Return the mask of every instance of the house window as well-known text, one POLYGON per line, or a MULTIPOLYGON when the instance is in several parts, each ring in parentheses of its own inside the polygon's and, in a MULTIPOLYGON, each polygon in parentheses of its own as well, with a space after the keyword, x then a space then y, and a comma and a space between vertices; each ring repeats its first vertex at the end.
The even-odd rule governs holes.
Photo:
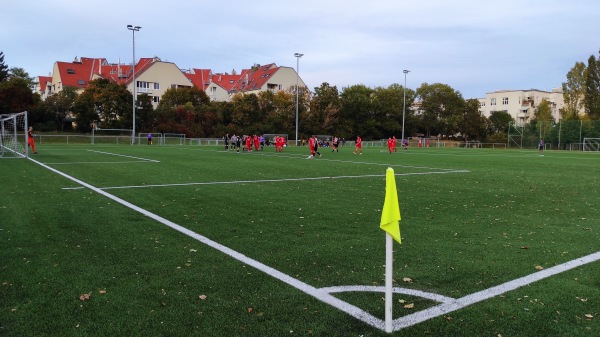
POLYGON ((214 86, 210 88, 211 93, 216 93, 216 89, 218 89, 214 86))
POLYGON ((160 99, 160 97, 158 96, 153 96, 153 102, 155 103, 159 103, 160 99))
POLYGON ((154 90, 159 90, 160 88, 160 87, 159 83, 153 83, 153 86, 154 90))
POLYGON ((85 80, 78 80, 78 85, 82 86, 85 85, 85 80))
POLYGON ((491 100, 490 105, 495 106, 496 104, 496 98, 491 98, 491 100))
POLYGON ((116 74, 116 70, 112 69, 110 72, 110 74, 116 74))
POLYGON ((69 68, 68 70, 67 68, 67 74, 75 74, 75 73, 74 69, 69 68))
POLYGON ((481 101, 483 102, 480 102, 480 107, 485 107, 485 102, 481 101))
POLYGON ((502 103, 504 105, 508 105, 508 97, 504 97, 502 103))

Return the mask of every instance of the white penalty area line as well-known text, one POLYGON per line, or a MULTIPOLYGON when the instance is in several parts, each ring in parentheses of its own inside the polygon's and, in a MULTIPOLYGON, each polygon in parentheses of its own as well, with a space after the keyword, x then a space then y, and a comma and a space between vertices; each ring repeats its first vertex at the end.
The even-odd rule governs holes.
MULTIPOLYGON (((374 174, 372 175, 340 176, 315 177, 297 178, 270 179, 248 180, 221 181, 209 182, 182 183, 164 184, 137 185, 104 187, 98 187, 102 190, 121 189, 149 188, 168 187, 181 187, 185 186, 208 185, 235 184, 267 183, 287 182, 310 181, 322 180, 368 178, 379 177, 385 177, 385 174, 374 174)), ((427 175, 434 174, 465 173, 469 173, 471 171, 463 170, 457 170, 455 171, 429 172, 403 173, 395 174, 395 176, 427 175)), ((66 187, 62 190, 67 190, 82 189, 83 187, 66 187)))
MULTIPOLYGON (((116 202, 192 238, 229 256, 301 291, 365 323, 383 331, 385 330, 385 322, 378 318, 355 306, 333 296, 329 293, 341 292, 355 287, 344 288, 338 287, 323 288, 319 289, 290 276, 203 236, 113 195, 33 159, 28 159, 41 166, 116 202)), ((395 292, 418 296, 442 302, 442 304, 393 320, 393 330, 396 331, 448 313, 516 289, 566 271, 600 260, 600 251, 505 283, 458 299, 453 299, 440 295, 416 291, 412 291, 400 288, 394 288, 395 292)), ((357 286, 361 289, 356 291, 374 291, 379 288, 357 286)))

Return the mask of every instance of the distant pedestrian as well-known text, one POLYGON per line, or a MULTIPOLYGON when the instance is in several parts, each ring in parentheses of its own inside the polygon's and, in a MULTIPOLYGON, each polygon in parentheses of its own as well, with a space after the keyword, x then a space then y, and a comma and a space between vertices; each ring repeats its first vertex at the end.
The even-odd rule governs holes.
POLYGON ((152 135, 153 134, 149 133, 147 135, 147 145, 152 145, 152 135))
POLYGON ((538 144, 539 151, 542 156, 544 151, 545 145, 544 140, 542 139, 541 138, 538 144))

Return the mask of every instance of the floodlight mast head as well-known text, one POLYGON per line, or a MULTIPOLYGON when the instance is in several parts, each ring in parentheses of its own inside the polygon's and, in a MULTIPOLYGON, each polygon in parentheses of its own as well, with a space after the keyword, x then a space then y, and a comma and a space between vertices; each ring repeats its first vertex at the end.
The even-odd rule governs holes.
POLYGON ((127 25, 127 27, 129 30, 138 31, 143 27, 139 26, 127 25))

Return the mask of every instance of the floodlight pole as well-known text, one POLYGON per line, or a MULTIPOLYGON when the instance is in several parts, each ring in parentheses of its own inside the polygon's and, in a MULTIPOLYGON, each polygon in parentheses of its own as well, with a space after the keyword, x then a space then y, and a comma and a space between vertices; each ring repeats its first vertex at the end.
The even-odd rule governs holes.
POLYGON ((299 105, 299 60, 304 54, 299 53, 295 53, 294 55, 297 59, 297 70, 296 68, 297 73, 296 94, 296 105, 295 124, 295 128, 296 126, 295 133, 295 145, 298 146, 298 125, 299 105))
POLYGON ((135 55, 135 32, 140 30, 142 27, 139 26, 127 25, 128 30, 132 30, 133 52, 132 75, 133 92, 132 115, 133 122, 132 133, 132 137, 131 144, 134 145, 135 143, 135 118, 136 120, 135 113, 135 107, 136 95, 135 68, 135 64, 136 60, 135 55))
POLYGON ((403 91, 404 91, 403 107, 403 111, 402 128, 402 144, 404 144, 405 130, 405 119, 406 99, 406 80, 407 74, 411 71, 407 70, 403 70, 404 76, 405 78, 403 91))

